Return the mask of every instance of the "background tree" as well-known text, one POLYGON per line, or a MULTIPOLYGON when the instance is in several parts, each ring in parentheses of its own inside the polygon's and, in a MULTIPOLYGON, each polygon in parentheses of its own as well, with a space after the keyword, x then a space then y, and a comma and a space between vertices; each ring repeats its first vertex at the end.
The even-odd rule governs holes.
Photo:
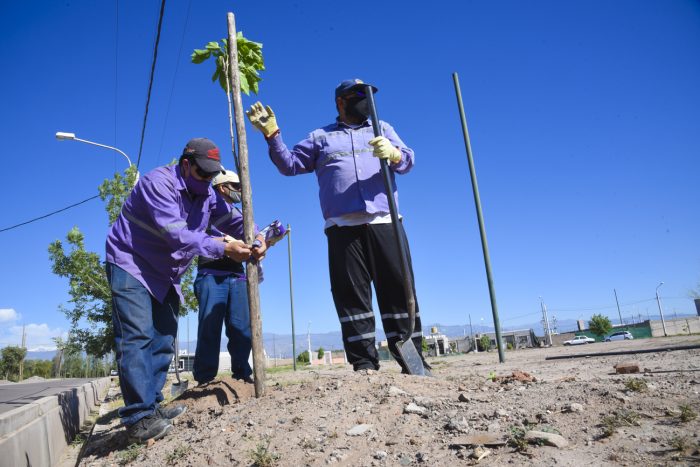
POLYGON ((317 359, 322 360, 325 354, 325 352, 323 348, 323 347, 319 347, 317 354, 317 359))
POLYGON ((589 322, 589 330, 599 337, 603 337, 605 335, 609 333, 612 328, 612 324, 609 318, 599 314, 597 314, 592 316, 589 322))
POLYGON ((20 366, 24 360, 27 350, 24 348, 17 346, 5 346, 0 352, 0 374, 2 374, 5 379, 12 381, 18 381, 20 366))
POLYGON ((479 349, 481 351, 487 351, 490 349, 491 345, 491 340, 489 336, 484 334, 480 337, 478 341, 479 349))
POLYGON ((302 351, 297 357, 297 363, 304 364, 302 365, 307 365, 310 363, 308 351, 302 351))

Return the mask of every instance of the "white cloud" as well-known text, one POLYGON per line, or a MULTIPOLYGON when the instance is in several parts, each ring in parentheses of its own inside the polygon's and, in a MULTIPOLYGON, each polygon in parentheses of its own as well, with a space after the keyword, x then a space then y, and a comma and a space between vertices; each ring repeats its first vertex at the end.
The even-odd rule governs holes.
POLYGON ((18 320, 20 316, 19 315, 14 309, 10 308, 0 308, 0 323, 9 322, 13 322, 18 320))
MULTIPOLYGON (((60 328, 51 328, 45 323, 41 324, 32 323, 24 325, 24 331, 26 334, 26 347, 32 349, 42 347, 55 349, 55 344, 51 338, 60 336, 64 337, 64 331, 60 328)), ((21 345, 23 327, 16 325, 9 327, 6 332, 0 331, 0 346, 9 345, 21 345)))

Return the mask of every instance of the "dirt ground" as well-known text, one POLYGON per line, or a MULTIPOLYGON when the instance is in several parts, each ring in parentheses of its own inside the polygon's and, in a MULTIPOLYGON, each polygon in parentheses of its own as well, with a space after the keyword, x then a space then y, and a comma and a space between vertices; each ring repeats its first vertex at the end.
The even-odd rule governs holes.
POLYGON ((255 399, 253 386, 226 378, 206 387, 190 389, 173 403, 185 403, 189 411, 177 419, 175 428, 167 437, 148 446, 127 446, 124 429, 119 426, 114 407, 102 416, 83 448, 79 466, 114 465, 154 466, 167 465, 194 466, 211 465, 310 466, 334 464, 345 466, 474 465, 697 465, 700 461, 700 349, 668 351, 628 355, 546 360, 545 357, 614 351, 700 345, 700 336, 685 336, 505 352, 505 364, 499 364, 497 351, 431 359, 434 378, 401 375, 395 362, 385 362, 376 374, 353 373, 348 366, 268 374, 265 396, 255 399), (635 374, 617 374, 614 365, 635 361, 641 370, 635 374))

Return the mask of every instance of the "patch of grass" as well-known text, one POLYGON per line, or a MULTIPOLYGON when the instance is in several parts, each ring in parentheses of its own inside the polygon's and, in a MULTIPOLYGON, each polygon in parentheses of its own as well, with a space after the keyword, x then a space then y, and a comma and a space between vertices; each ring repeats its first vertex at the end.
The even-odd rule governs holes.
POLYGON ((126 465, 136 460, 141 452, 142 446, 138 444, 131 444, 125 450, 118 453, 116 457, 117 457, 117 463, 120 465, 126 465))
POLYGON ((684 404, 679 406, 680 413, 679 418, 683 423, 688 422, 697 418, 697 413, 693 411, 689 404, 684 404))
MULTIPOLYGON (((265 370, 266 374, 272 374, 293 371, 294 369, 293 365, 278 365, 280 366, 266 368, 265 370)), ((301 365, 297 365, 298 368, 301 365)))
POLYGON ((179 446, 172 452, 166 456, 166 462, 168 465, 172 465, 179 460, 184 458, 191 452, 191 448, 188 444, 179 446))
POLYGON ((646 381, 642 379, 638 378, 632 378, 634 379, 629 379, 624 383, 626 388, 631 391, 638 392, 646 392, 648 388, 646 381))
POLYGON ((604 417, 601 422, 603 430, 602 437, 610 437, 616 432, 617 428, 625 426, 638 426, 639 414, 629 410, 620 410, 612 415, 604 417))
POLYGON ((517 452, 527 452, 528 448, 528 442, 525 438, 525 430, 516 426, 512 426, 509 430, 509 433, 507 441, 508 446, 512 447, 517 452))
POLYGON ((493 382, 494 380, 495 382, 496 376, 497 376, 495 371, 491 370, 493 371, 490 371, 487 377, 487 379, 488 379, 493 382))
POLYGON ((74 447, 79 447, 83 445, 86 440, 86 439, 83 435, 79 433, 75 437, 70 444, 74 447))
POLYGON ((678 451, 684 452, 692 447, 692 445, 689 441, 687 437, 675 436, 669 440, 669 445, 674 449, 678 451))
POLYGON ((275 452, 270 450, 269 447, 271 440, 268 438, 258 443, 255 450, 250 451, 250 457, 255 467, 273 467, 280 458, 280 455, 275 452))

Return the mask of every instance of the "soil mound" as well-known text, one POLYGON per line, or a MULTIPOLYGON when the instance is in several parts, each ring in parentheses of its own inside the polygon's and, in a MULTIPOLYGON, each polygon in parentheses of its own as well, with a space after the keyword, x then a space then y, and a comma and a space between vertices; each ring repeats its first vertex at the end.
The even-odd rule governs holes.
POLYGON ((184 392, 177 400, 177 402, 186 405, 189 413, 205 413, 211 411, 218 411, 224 406, 236 404, 254 397, 254 385, 230 377, 226 377, 219 380, 218 379, 204 385, 197 386, 184 392))

